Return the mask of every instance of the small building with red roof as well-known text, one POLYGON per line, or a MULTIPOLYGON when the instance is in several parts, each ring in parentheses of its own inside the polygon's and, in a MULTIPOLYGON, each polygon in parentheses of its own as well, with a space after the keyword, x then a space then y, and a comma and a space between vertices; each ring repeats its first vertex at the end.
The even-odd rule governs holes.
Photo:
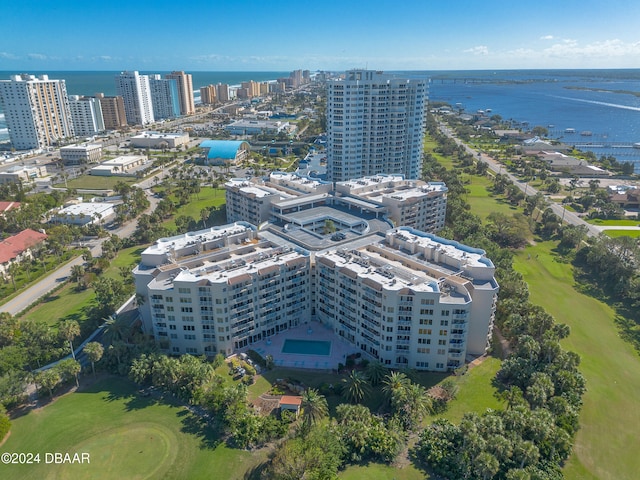
POLYGON ((16 209, 20 207, 20 202, 6 201, 0 201, 0 216, 4 215, 7 212, 13 209, 16 209))
POLYGON ((279 405, 280 411, 285 410, 293 411, 297 417, 300 412, 302 400, 301 396, 295 396, 283 395, 279 401, 279 405))
POLYGON ((47 239, 47 235, 31 229, 27 229, 15 235, 0 241, 0 274, 6 276, 9 267, 12 263, 21 261, 26 258, 33 258, 32 250, 36 246, 41 244, 47 239))

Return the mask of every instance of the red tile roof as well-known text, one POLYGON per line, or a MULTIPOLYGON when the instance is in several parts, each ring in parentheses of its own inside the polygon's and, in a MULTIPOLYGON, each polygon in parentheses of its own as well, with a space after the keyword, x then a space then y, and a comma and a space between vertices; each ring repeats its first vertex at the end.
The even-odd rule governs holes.
POLYGON ((0 242, 0 263, 5 263, 11 261, 30 248, 46 240, 47 235, 30 229, 27 229, 0 242))
POLYGON ((0 201, 0 215, 1 215, 12 209, 15 209, 20 207, 20 202, 19 202, 0 201))
POLYGON ((279 405, 293 405, 300 406, 302 402, 302 398, 299 396, 291 396, 283 395, 280 400, 279 405))

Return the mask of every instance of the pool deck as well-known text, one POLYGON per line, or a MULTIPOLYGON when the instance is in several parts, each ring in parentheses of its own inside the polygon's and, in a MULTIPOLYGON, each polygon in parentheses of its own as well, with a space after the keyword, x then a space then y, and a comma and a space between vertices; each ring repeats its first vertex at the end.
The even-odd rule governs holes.
POLYGON ((360 351, 355 347, 342 338, 334 334, 332 330, 317 322, 309 322, 254 344, 249 347, 259 353, 264 358, 267 354, 273 357, 275 366, 297 368, 323 370, 330 370, 337 369, 339 363, 345 364, 347 355, 360 351), (312 355, 288 353, 282 353, 283 344, 286 339, 327 341, 331 342, 331 350, 330 355, 312 355))

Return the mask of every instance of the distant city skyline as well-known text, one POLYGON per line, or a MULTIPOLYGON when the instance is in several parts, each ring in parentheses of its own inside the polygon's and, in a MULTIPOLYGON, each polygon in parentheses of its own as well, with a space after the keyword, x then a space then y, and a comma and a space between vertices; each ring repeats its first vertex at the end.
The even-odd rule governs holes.
POLYGON ((0 70, 94 70, 283 71, 300 68, 312 70, 344 70, 354 68, 393 70, 446 70, 564 68, 637 68, 640 64, 640 38, 637 34, 637 23, 640 18, 640 3, 629 0, 596 1, 592 0, 539 1, 534 3, 508 2, 498 0, 441 2, 372 0, 367 2, 347 2, 332 0, 309 3, 285 0, 212 3, 198 0, 183 5, 164 0, 131 2, 120 0, 91 5, 75 0, 50 3, 33 0, 24 0, 6 5, 0 19, 3 41, 0 50, 0 70))

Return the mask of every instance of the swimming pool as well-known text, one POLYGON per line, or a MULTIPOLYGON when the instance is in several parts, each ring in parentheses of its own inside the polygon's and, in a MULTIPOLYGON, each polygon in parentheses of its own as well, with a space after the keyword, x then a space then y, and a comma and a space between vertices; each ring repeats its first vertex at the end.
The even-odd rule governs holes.
POLYGON ((290 354, 313 355, 329 356, 331 351, 331 341, 309 340, 289 339, 285 339, 282 349, 282 353, 290 354))

